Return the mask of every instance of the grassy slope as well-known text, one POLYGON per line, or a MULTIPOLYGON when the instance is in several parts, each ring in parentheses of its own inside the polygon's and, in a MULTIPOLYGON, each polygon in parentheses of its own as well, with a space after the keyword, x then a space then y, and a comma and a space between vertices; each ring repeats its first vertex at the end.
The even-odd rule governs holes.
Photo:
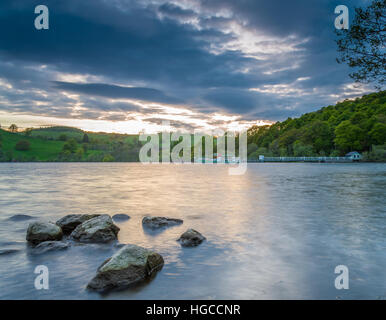
MULTIPOLYGON (((3 153, 12 152, 13 158, 22 161, 53 161, 57 160, 58 155, 62 150, 65 143, 64 141, 59 141, 59 137, 63 134, 65 134, 68 140, 72 138, 77 139, 79 148, 85 132, 77 128, 65 127, 51 127, 49 128, 33 129, 29 137, 26 136, 22 133, 13 133, 0 129, 0 139, 3 153), (30 150, 26 151, 19 151, 15 150, 16 143, 21 140, 26 140, 30 142, 30 150)), ((115 141, 133 142, 137 137, 137 135, 130 135, 110 133, 101 133, 87 132, 90 142, 105 144, 115 141)), ((86 160, 88 156, 102 152, 98 150, 88 150, 83 156, 82 160, 86 160)))
POLYGON ((23 157, 30 158, 34 158, 39 161, 47 161, 54 160, 61 151, 65 142, 59 141, 50 141, 32 137, 27 137, 21 134, 13 133, 8 132, 3 130, 0 130, 2 149, 4 153, 11 151, 16 158, 23 157), (15 150, 15 146, 19 140, 26 140, 30 142, 30 150, 26 151, 19 151, 15 150))
POLYGON ((85 132, 76 128, 66 127, 52 127, 48 128, 35 129, 31 131, 31 137, 43 138, 44 139, 51 138, 57 141, 61 135, 64 134, 66 135, 68 139, 74 138, 78 141, 82 141, 84 133, 87 133, 90 141, 98 141, 101 143, 107 143, 113 141, 117 141, 119 140, 127 142, 132 142, 137 135, 132 135, 111 133, 85 132))

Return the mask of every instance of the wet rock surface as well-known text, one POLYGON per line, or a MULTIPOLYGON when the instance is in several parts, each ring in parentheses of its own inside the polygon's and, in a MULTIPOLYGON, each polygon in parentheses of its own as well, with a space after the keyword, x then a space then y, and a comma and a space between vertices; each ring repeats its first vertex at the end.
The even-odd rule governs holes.
POLYGON ((146 228, 154 229, 158 229, 160 228, 174 226, 179 225, 183 223, 183 220, 179 219, 164 217, 155 217, 147 216, 143 218, 142 223, 146 228))
POLYGON ((28 227, 27 232, 26 240, 32 244, 35 245, 45 241, 52 241, 61 240, 63 236, 62 229, 54 223, 46 222, 33 222, 35 223, 30 223, 28 227))
POLYGON ((115 221, 120 222, 126 221, 130 219, 130 216, 129 216, 125 214, 117 214, 113 215, 112 219, 115 221))
POLYGON ((102 215, 86 221, 76 227, 74 231, 71 233, 70 238, 76 241, 88 243, 104 243, 112 241, 117 239, 117 236, 120 229, 113 222, 109 215, 102 215))
POLYGON ((0 249, 0 255, 2 255, 0 256, 13 254, 19 252, 19 250, 15 249, 0 249))
POLYGON ((15 215, 9 218, 8 220, 13 221, 24 221, 34 219, 34 217, 28 215, 22 214, 19 214, 15 215))
POLYGON ((107 260, 98 268, 96 276, 90 281, 87 287, 89 290, 104 291, 114 289, 120 289, 128 287, 150 278, 154 276, 157 272, 161 270, 164 264, 164 261, 161 255, 148 249, 131 244, 128 244, 123 247, 115 254, 107 260))
POLYGON ((57 221, 56 224, 61 227, 64 234, 68 235, 79 225, 86 221, 99 216, 101 216, 97 214, 71 214, 65 216, 57 221))
POLYGON ((35 254, 41 254, 46 253, 52 251, 56 251, 63 250, 67 249, 70 245, 69 243, 61 241, 44 241, 46 242, 42 242, 32 249, 32 253, 35 254))
POLYGON ((182 234, 178 240, 183 247, 194 247, 199 245, 206 239, 202 234, 197 231, 193 229, 188 229, 187 231, 182 234))

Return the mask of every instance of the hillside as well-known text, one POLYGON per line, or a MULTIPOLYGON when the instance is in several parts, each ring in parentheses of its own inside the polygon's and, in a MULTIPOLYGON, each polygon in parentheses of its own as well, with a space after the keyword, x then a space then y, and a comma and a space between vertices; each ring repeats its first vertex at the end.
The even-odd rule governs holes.
MULTIPOLYGON (((386 91, 364 96, 355 100, 347 100, 332 106, 325 107, 317 111, 305 114, 298 118, 278 122, 270 126, 253 127, 248 130, 248 159, 258 159, 258 155, 273 156, 340 156, 350 151, 360 151, 366 160, 386 161, 386 91)), ((12 133, 0 129, 0 161, 138 161, 139 153, 142 143, 138 140, 138 135, 86 132, 76 128, 55 126, 48 128, 31 129, 20 133, 12 133)), ((173 146, 178 142, 171 142, 173 146)))
POLYGON ((31 129, 18 133, 13 133, 0 129, 0 161, 105 161, 137 161, 139 149, 138 139, 138 135, 129 135, 102 133, 85 132, 77 128, 63 127, 52 127, 48 128, 31 129))
POLYGON ((386 126, 386 91, 370 94, 354 100, 346 100, 333 106, 325 107, 317 111, 305 114, 295 119, 289 118, 282 122, 277 122, 271 126, 253 127, 248 130, 248 157, 255 160, 259 155, 272 156, 341 156, 350 151, 358 151, 364 153, 366 159, 385 160, 386 126))

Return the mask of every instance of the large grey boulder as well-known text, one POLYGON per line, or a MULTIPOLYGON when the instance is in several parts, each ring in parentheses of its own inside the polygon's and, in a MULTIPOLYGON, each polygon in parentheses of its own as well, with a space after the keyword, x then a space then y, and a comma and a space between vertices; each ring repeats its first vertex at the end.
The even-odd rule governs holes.
POLYGON ((76 227, 86 221, 96 217, 101 216, 98 214, 71 214, 63 217, 56 222, 56 224, 62 228, 63 233, 67 235, 71 233, 76 227))
POLYGON ((45 241, 43 242, 42 242, 35 247, 33 249, 32 253, 35 254, 41 254, 52 251, 57 251, 66 249, 70 246, 69 243, 61 241, 45 241))
POLYGON ((128 244, 122 248, 98 268, 96 276, 90 281, 87 287, 88 289, 100 291, 104 291, 115 288, 118 289, 128 287, 151 277, 161 270, 164 264, 164 261, 161 255, 157 253, 136 245, 128 244))
POLYGON ((87 242, 104 243, 112 241, 117 239, 117 235, 120 229, 113 222, 109 215, 102 215, 86 221, 76 227, 74 231, 71 234, 71 238, 76 241, 83 242, 87 242))
POLYGON ((192 247, 197 246, 202 243, 206 239, 202 234, 197 231, 193 229, 188 229, 187 231, 182 234, 178 240, 183 247, 192 247))
POLYGON ((28 227, 27 232, 26 240, 32 244, 36 245, 44 241, 52 241, 61 240, 63 236, 62 229, 54 223, 46 222, 33 222, 35 223, 30 223, 28 227))
POLYGON ((179 219, 163 217, 155 217, 145 216, 142 221, 143 226, 144 226, 151 229, 156 229, 164 227, 179 225, 183 223, 183 220, 179 219))

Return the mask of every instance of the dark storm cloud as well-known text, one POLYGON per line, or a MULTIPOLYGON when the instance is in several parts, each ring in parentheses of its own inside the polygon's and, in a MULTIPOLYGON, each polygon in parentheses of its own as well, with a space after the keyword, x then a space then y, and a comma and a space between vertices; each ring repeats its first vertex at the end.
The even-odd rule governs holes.
POLYGON ((216 106, 224 108, 228 111, 232 111, 236 109, 242 114, 254 109, 259 103, 258 95, 254 93, 245 90, 225 89, 217 89, 209 92, 204 98, 208 102, 216 106))
POLYGON ((182 101, 175 98, 167 96, 162 92, 158 90, 152 88, 136 87, 125 87, 100 83, 71 83, 67 82, 55 81, 55 88, 61 90, 74 92, 81 93, 94 96, 99 96, 117 99, 123 98, 150 101, 155 101, 167 103, 177 103, 182 101))
POLYGON ((179 18, 192 18, 197 16, 197 14, 192 10, 188 10, 184 9, 177 5, 170 3, 163 3, 158 9, 158 11, 170 17, 179 18))
POLYGON ((168 124, 169 122, 170 126, 176 129, 185 129, 191 131, 201 128, 201 126, 172 119, 156 118, 147 118, 143 121, 153 124, 161 125, 167 122, 168 124))
MULTIPOLYGON (((62 90, 79 94, 84 107, 95 117, 102 111, 150 112, 129 104, 106 103, 103 99, 92 99, 92 95, 107 98, 125 98, 167 103, 184 103, 198 111, 208 113, 220 110, 241 115, 246 119, 254 117, 275 120, 297 115, 334 102, 330 95, 341 91, 341 86, 349 82, 347 67, 336 64, 336 48, 333 23, 335 18, 334 9, 341 1, 277 0, 247 0, 243 1, 223 0, 209 0, 191 1, 190 6, 177 5, 167 1, 156 1, 152 2, 119 0, 115 1, 87 0, 45 1, 50 10, 50 30, 38 31, 33 27, 34 9, 41 1, 29 0, 1 0, 0 6, 0 78, 6 79, 15 90, 0 88, 0 95, 8 100, 19 101, 19 108, 39 113, 34 104, 24 103, 29 100, 51 102, 53 115, 58 113, 58 107, 63 106, 63 116, 71 114, 71 98, 55 97, 55 91, 62 90), (256 45, 266 48, 273 45, 277 50, 292 44, 296 50, 290 52, 262 54, 255 59, 238 45, 228 46, 241 37, 229 29, 232 23, 241 25, 247 31, 255 31, 273 39, 256 40, 256 45), (100 77, 104 83, 81 83, 55 82, 54 72, 84 74, 100 77), (248 89, 279 84, 285 84, 297 90, 300 94, 282 95, 249 91, 248 89), (39 96, 38 89, 49 93, 49 97, 39 96), (183 22, 195 18, 199 26, 183 22), (133 88, 122 86, 116 83, 133 84, 133 88), (309 77, 307 81, 295 81, 302 77, 309 77), (223 16, 219 13, 228 9, 228 14, 223 16), (48 68, 35 69, 44 65, 48 68)), ((355 0, 347 4, 351 10, 364 2, 355 0)), ((49 107, 45 107, 41 114, 50 115, 49 107)))
MULTIPOLYGON (((9 6, 7 15, 0 22, 0 51, 7 55, 8 59, 19 59, 44 64, 52 64, 68 72, 89 73, 112 76, 128 80, 141 80, 161 82, 168 81, 175 85, 206 86, 209 82, 212 86, 222 85, 227 77, 247 59, 227 53, 219 56, 212 55, 202 48, 205 44, 203 39, 210 36, 210 31, 197 31, 188 26, 180 26, 170 20, 160 21, 154 12, 147 8, 130 8, 127 12, 123 13, 101 1, 86 1, 88 6, 80 5, 79 11, 69 10, 56 2, 50 3, 50 29, 42 32, 34 29, 30 22, 33 17, 33 1, 23 0, 22 10, 9 6), (17 23, 17 28, 10 32, 7 26, 17 23), (98 21, 95 17, 103 14, 105 18, 98 21), (109 20, 105 22, 106 12, 110 13, 109 20), (226 64, 228 68, 224 71, 219 67, 226 64), (90 12, 96 13, 93 19, 90 12)), ((222 33, 216 32, 217 39, 222 33)), ((70 0, 67 3, 79 3, 70 0)))

